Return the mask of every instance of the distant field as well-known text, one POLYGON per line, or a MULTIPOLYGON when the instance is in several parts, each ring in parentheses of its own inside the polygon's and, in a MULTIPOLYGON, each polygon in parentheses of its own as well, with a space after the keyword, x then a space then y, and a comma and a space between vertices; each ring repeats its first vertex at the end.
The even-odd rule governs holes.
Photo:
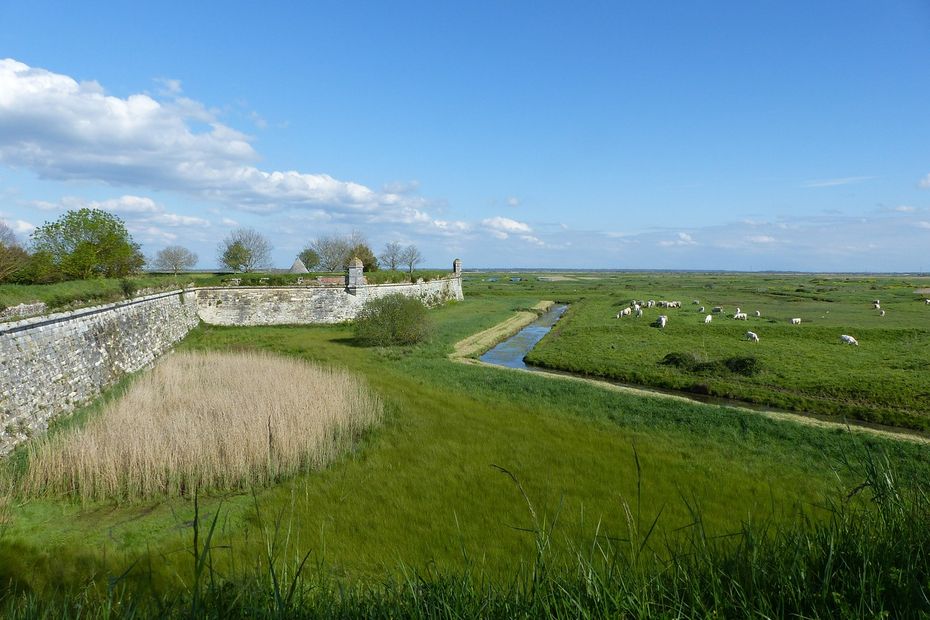
POLYGON ((663 387, 744 400, 794 410, 848 417, 867 421, 924 430, 930 429, 930 311, 918 289, 927 285, 927 278, 798 276, 649 274, 616 276, 601 282, 600 288, 575 295, 570 311, 526 359, 531 364, 643 385, 663 387), (647 308, 642 318, 614 316, 633 299, 681 300, 682 308, 647 308), (714 362, 747 357, 756 358, 759 370, 752 377, 714 367, 714 362), (661 363, 669 353, 697 362, 697 369, 661 363), (668 327, 660 330, 651 324, 662 313, 669 317, 668 327), (853 335, 861 345, 857 347, 841 344, 840 334, 853 335), (725 309, 705 326, 704 318, 715 305, 725 309), (731 318, 737 306, 750 315, 746 322, 731 318), (746 341, 747 329, 759 334, 759 344, 746 341), (871 303, 878 298, 886 314, 883 318, 871 303), (802 318, 801 325, 790 325, 792 317, 802 318))

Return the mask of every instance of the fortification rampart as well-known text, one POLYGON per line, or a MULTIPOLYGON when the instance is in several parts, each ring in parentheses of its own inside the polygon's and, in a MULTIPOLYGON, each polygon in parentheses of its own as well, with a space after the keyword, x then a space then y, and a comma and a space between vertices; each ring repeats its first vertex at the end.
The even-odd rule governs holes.
POLYGON ((196 297, 189 292, 174 291, 138 298, 128 301, 61 313, 0 325, 0 455, 17 443, 46 428, 51 418, 85 404, 127 374, 144 368, 189 332, 198 322, 196 297))
POLYGON ((343 287, 228 287, 200 288, 196 290, 199 316, 205 323, 218 325, 239 326, 301 324, 326 324, 343 322, 353 319, 367 299, 398 293, 419 298, 431 307, 448 301, 463 299, 460 277, 416 283, 369 285, 365 284, 343 287))
POLYGON ((0 456, 34 433, 43 432, 51 419, 89 402, 122 377, 150 365, 199 323, 232 326, 338 323, 353 319, 367 299, 395 293, 418 297, 428 305, 463 299, 459 261, 451 277, 418 283, 367 285, 361 273, 347 275, 345 286, 259 287, 206 287, 149 295, 122 302, 0 324, 0 456))

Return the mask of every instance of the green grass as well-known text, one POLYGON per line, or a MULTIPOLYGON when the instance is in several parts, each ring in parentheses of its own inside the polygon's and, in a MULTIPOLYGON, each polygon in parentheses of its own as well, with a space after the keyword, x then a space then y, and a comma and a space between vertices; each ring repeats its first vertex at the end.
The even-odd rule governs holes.
POLYGON ((560 323, 527 358, 536 365, 637 384, 697 392, 807 412, 825 414, 930 431, 930 418, 926 404, 930 399, 930 309, 914 291, 927 284, 926 279, 872 278, 868 279, 811 277, 697 276, 688 284, 675 277, 652 276, 621 279, 613 290, 593 291, 576 301, 560 323), (614 319, 618 309, 633 299, 682 300, 682 309, 649 309, 643 318, 614 319), (761 371, 749 377, 712 368, 729 357, 757 357, 761 371), (702 371, 660 363, 667 354, 682 354, 711 367, 702 371), (703 325, 704 314, 690 300, 699 299, 709 312, 712 306, 724 306, 727 316, 717 314, 710 325, 703 325), (736 305, 750 313, 749 321, 735 321, 730 317, 736 305), (853 334, 861 344, 854 348, 840 343, 839 334, 853 334), (669 315, 669 326, 661 330, 650 325, 659 314, 669 315), (882 318, 870 305, 873 299, 880 299, 888 314, 882 318), (762 342, 752 344, 745 339, 746 330, 757 332, 762 342), (788 324, 791 317, 802 317, 799 327, 788 324), (758 308, 762 318, 751 316, 758 308))
MULTIPOLYGON (((614 278, 593 281, 502 283, 466 282, 466 301, 434 310, 437 332, 431 343, 409 348, 363 348, 354 341, 350 326, 310 327, 198 328, 179 347, 184 350, 261 350, 320 362, 361 374, 386 402, 386 419, 382 428, 325 471, 300 475, 275 486, 248 493, 201 497, 198 513, 203 531, 219 513, 213 540, 212 568, 221 576, 252 574, 266 556, 270 528, 289 533, 288 546, 298 558, 308 551, 324 577, 364 593, 345 604, 375 605, 407 597, 405 575, 423 575, 425 595, 450 596, 459 591, 474 606, 483 589, 455 580, 470 571, 485 581, 495 606, 538 604, 509 598, 507 587, 533 563, 537 540, 524 530, 536 528, 521 494, 495 464, 515 474, 541 521, 554 525, 551 540, 553 575, 573 576, 577 551, 598 540, 629 538, 629 525, 622 502, 635 506, 643 530, 659 515, 652 537, 665 560, 675 544, 690 545, 698 506, 702 532, 711 538, 741 532, 747 522, 782 524, 790 529, 802 513, 813 524, 831 522, 825 503, 861 480, 841 463, 865 457, 867 450, 884 451, 903 480, 927 479, 930 458, 924 446, 796 425, 712 406, 637 397, 583 384, 523 373, 452 363, 446 357, 453 343, 545 298, 576 301, 621 287, 614 278), (399 582, 396 591, 373 586, 399 582)), ((189 498, 137 504, 78 503, 62 498, 13 502, 10 523, 0 531, 0 582, 11 579, 21 591, 45 592, 102 583, 134 566, 121 583, 154 589, 161 595, 187 596, 194 575, 190 555, 194 506, 189 498)), ((255 578, 267 585, 267 571, 255 578)))

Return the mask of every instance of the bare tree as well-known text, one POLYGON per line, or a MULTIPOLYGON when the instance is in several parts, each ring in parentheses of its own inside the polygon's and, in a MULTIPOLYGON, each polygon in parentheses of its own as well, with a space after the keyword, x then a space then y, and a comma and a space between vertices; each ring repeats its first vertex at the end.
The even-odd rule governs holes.
POLYGON ((218 246, 217 251, 219 264, 235 271, 248 272, 258 269, 270 267, 270 254, 272 247, 269 241, 262 235, 252 228, 239 228, 228 235, 218 246))
POLYGON ((316 252, 319 257, 319 265, 325 271, 338 271, 343 270, 351 257, 348 256, 352 247, 349 241, 346 237, 336 235, 320 236, 309 244, 309 248, 316 252))
POLYGON ((422 254, 416 246, 411 244, 403 250, 400 256, 400 262, 408 267, 411 280, 413 280, 413 274, 415 266, 422 261, 422 254))
POLYGON ((399 242, 393 241, 386 244, 380 258, 384 265, 392 271, 396 271, 397 267, 401 264, 401 255, 404 249, 402 245, 399 242))
POLYGON ((154 267, 159 270, 173 272, 176 276, 180 271, 192 269, 196 264, 198 258, 196 254, 181 246, 174 245, 166 247, 158 252, 153 263, 154 267))
POLYGON ((11 228, 0 220, 0 282, 5 280, 24 266, 29 259, 28 253, 23 249, 11 228))

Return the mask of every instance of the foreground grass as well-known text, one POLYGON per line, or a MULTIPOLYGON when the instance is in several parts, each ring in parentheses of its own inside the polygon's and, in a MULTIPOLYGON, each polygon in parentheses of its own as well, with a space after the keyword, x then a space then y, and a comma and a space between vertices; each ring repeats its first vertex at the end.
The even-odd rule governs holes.
MULTIPOLYGON (((443 615, 436 606, 461 600, 462 615, 495 615, 475 612, 484 597, 497 615, 544 612, 561 587, 575 593, 561 598, 569 606, 573 596, 591 596, 577 552, 608 540, 619 546, 631 537, 625 502, 642 537, 658 515, 650 537, 654 552, 667 564, 681 550, 683 579, 693 532, 712 544, 736 541, 747 523, 773 525, 760 539, 775 538, 775 523, 810 537, 834 517, 828 501, 864 480, 842 464, 880 450, 901 480, 927 479, 930 467, 925 447, 783 423, 716 407, 641 398, 533 375, 448 362, 453 343, 502 321, 516 309, 532 307, 541 297, 521 294, 519 283, 506 291, 466 291, 468 301, 436 310, 437 333, 433 343, 412 348, 367 349, 355 345, 348 327, 199 328, 181 345, 184 350, 263 351, 319 362, 363 375, 386 404, 385 423, 355 452, 320 472, 300 474, 267 489, 201 497, 198 516, 189 498, 121 505, 103 501, 83 506, 67 499, 14 500, 10 523, 0 538, 0 581, 12 583, 14 591, 39 593, 72 588, 96 588, 133 567, 119 583, 127 588, 144 587, 182 606, 189 604, 196 573, 190 561, 192 527, 198 523, 202 534, 218 514, 210 557, 218 580, 236 584, 220 592, 240 592, 258 608, 273 609, 275 599, 265 560, 274 531, 288 533, 274 548, 279 559, 287 546, 290 575, 308 550, 315 579, 305 584, 322 598, 300 595, 307 612, 396 615, 443 615), (524 530, 547 531, 549 584, 522 588, 534 565, 538 539, 524 530), (491 465, 503 467, 515 475, 534 508, 535 521, 511 479, 491 465)), ((721 586, 706 591, 724 599, 726 555, 691 583, 716 576, 721 586)), ((882 544, 920 542, 921 533, 904 524, 882 544)), ((571 281, 549 291, 560 301, 574 294, 571 281)), ((612 585, 603 595, 627 601, 628 591, 612 585)), ((769 579, 776 588, 779 575, 758 573, 753 579, 769 579)), ((756 596, 734 592, 729 598, 756 602, 756 596)), ((619 563, 614 580, 631 580, 619 563)), ((887 566, 904 566, 896 555, 887 566)), ((684 589, 686 585, 673 580, 668 587, 684 589)), ((563 606, 562 615, 579 615, 563 606)))
POLYGON ((612 538, 597 532, 586 546, 568 550, 568 561, 555 562, 557 552, 551 543, 554 524, 541 520, 528 499, 526 536, 534 543, 506 582, 492 577, 465 556, 460 566, 451 570, 409 568, 395 578, 375 582, 347 584, 333 578, 325 563, 292 550, 289 531, 275 521, 262 531, 265 553, 253 563, 229 572, 216 571, 214 561, 224 550, 213 542, 220 513, 202 522, 196 508, 187 552, 192 576, 182 589, 160 590, 152 580, 151 566, 139 569, 142 581, 130 578, 131 569, 100 584, 58 589, 51 597, 27 591, 0 591, 0 613, 7 618, 151 617, 170 618, 473 618, 762 617, 851 618, 874 617, 921 618, 930 614, 930 506, 925 485, 902 480, 890 461, 869 451, 858 464, 863 481, 851 494, 827 504, 829 519, 788 524, 768 521, 748 522, 725 538, 708 537, 699 507, 692 508, 693 521, 675 541, 658 541, 651 520, 642 521, 638 505, 623 504, 627 525, 624 538, 612 538), (860 494, 866 503, 849 501, 860 494))

